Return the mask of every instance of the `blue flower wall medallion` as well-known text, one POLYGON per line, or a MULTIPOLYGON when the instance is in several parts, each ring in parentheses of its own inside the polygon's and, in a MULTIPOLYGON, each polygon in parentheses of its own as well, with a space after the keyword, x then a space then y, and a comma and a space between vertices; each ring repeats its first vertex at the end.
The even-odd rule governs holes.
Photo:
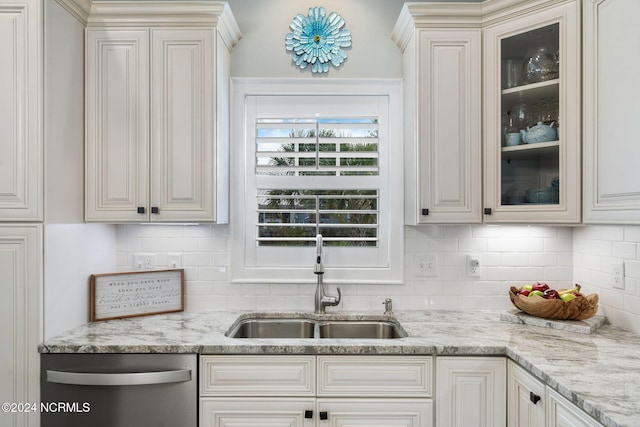
POLYGON ((313 74, 328 72, 330 63, 336 67, 340 66, 348 55, 341 49, 351 46, 351 32, 346 29, 341 29, 345 24, 344 19, 335 12, 331 12, 327 18, 324 7, 311 7, 308 12, 308 16, 299 14, 291 21, 290 26, 292 32, 287 34, 285 41, 286 49, 293 52, 293 62, 302 69, 306 68, 310 63, 313 74))

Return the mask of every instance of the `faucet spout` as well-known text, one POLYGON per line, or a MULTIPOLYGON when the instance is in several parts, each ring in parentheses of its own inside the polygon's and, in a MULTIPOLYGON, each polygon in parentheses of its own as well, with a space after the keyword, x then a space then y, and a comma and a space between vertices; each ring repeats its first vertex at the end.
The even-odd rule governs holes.
POLYGON ((326 294, 325 292, 323 280, 324 270, 324 265, 322 259, 323 256, 322 251, 322 246, 323 242, 321 233, 316 235, 316 261, 314 267, 314 273, 317 277, 317 284, 315 296, 315 314, 322 314, 326 313, 326 306, 335 306, 339 304, 341 300, 341 291, 339 287, 337 288, 338 296, 331 296, 326 294))
POLYGON ((322 254, 323 239, 321 234, 317 234, 316 239, 316 262, 314 266, 314 274, 319 275, 324 274, 324 265, 322 260, 323 252, 322 254))

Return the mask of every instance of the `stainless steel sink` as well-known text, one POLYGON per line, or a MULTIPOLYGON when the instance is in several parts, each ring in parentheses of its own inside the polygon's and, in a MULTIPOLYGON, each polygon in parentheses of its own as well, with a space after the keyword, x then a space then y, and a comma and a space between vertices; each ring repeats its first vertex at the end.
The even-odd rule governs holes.
POLYGON ((245 319, 237 323, 226 335, 232 338, 314 338, 314 331, 315 323, 313 320, 301 319, 245 319))
POLYGON ((359 319, 347 320, 343 319, 337 320, 328 320, 309 318, 247 318, 237 320, 226 334, 229 338, 260 339, 294 339, 298 338, 351 339, 389 339, 402 338, 408 335, 395 320, 383 320, 375 319, 365 320, 359 319))
POLYGON ((389 339, 406 337, 407 335, 396 323, 387 321, 328 321, 319 323, 319 338, 341 338, 364 339, 389 339))

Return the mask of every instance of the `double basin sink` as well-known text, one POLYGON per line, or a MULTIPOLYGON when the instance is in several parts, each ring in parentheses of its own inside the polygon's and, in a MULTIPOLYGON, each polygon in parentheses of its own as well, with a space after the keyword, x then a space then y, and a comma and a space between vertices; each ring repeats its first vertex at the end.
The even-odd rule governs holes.
POLYGON ((315 338, 326 339, 391 339, 407 337, 407 334, 398 322, 393 318, 379 319, 364 319, 360 317, 350 319, 343 316, 336 319, 311 318, 299 317, 284 318, 278 317, 257 317, 251 316, 244 319, 242 315, 225 334, 230 338, 261 339, 311 339, 315 338))

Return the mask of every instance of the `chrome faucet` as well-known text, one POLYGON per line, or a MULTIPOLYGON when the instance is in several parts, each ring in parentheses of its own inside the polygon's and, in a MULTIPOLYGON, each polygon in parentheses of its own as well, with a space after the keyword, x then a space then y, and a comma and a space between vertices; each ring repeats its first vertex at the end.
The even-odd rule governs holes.
POLYGON ((314 273, 317 277, 317 286, 315 296, 315 314, 324 314, 326 306, 335 306, 339 304, 341 300, 341 291, 339 287, 337 288, 338 296, 330 296, 325 293, 323 281, 324 270, 324 266, 322 258, 322 251, 323 239, 321 234, 317 234, 316 239, 316 261, 314 267, 314 273))

